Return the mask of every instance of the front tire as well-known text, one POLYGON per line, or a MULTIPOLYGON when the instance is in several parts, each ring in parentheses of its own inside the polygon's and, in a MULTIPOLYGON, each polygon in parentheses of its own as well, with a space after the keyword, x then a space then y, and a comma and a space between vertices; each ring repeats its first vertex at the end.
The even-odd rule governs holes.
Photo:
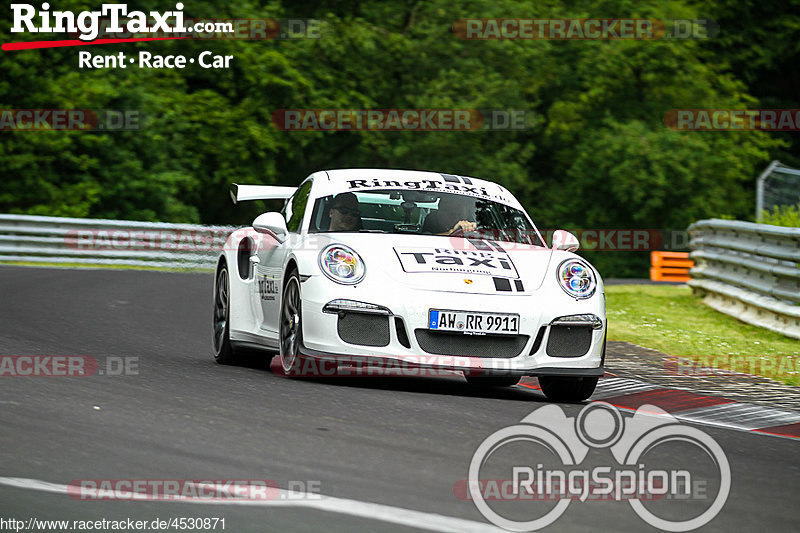
POLYGON ((230 289, 229 276, 227 267, 224 263, 218 270, 215 281, 214 296, 213 321, 213 353, 215 361, 220 364, 232 364, 236 362, 236 354, 230 340, 230 289))
POLYGON ((302 343, 302 302, 300 292, 300 279, 297 271, 293 270, 289 275, 285 285, 282 299, 279 332, 280 348, 279 355, 280 365, 285 376, 296 377, 300 374, 300 370, 303 360, 300 350, 302 343))
POLYGON ((597 377, 572 377, 550 376, 539 376, 538 378, 541 389, 546 396, 548 400, 556 402, 576 403, 586 400, 593 394, 599 378, 597 377))

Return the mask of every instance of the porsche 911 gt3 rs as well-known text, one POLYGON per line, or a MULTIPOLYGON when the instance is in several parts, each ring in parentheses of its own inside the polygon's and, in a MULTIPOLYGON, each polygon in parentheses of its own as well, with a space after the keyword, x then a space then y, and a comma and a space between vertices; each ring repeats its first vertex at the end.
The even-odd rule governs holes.
POLYGON ((260 214, 250 227, 231 233, 217 263, 214 293, 214 359, 229 364, 241 350, 257 349, 267 357, 277 355, 281 370, 292 376, 301 360, 334 361, 340 365, 360 359, 409 362, 429 368, 441 367, 461 371, 474 386, 511 386, 523 376, 537 376, 545 396, 554 401, 579 401, 590 397, 603 370, 606 328, 604 287, 599 273, 584 259, 573 253, 579 247, 575 236, 563 230, 555 231, 549 247, 522 205, 501 185, 482 179, 430 172, 378 169, 343 169, 315 172, 296 187, 232 185, 233 202, 261 199, 285 199, 283 211, 260 214))

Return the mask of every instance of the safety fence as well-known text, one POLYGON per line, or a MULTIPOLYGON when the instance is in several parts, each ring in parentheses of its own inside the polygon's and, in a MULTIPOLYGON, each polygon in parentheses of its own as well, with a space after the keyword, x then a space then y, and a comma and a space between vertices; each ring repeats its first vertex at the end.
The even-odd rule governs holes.
POLYGON ((228 226, 211 226, 114 220, 69 218, 25 215, 0 214, 0 261, 33 263, 146 267, 185 269, 214 269, 216 259, 228 236, 236 228, 228 226))
POLYGON ((800 169, 791 168, 775 160, 760 174, 756 182, 756 211, 755 215, 758 222, 763 222, 763 217, 765 210, 770 211, 777 206, 786 205, 794 206, 800 203, 800 169))
POLYGON ((800 228, 788 228, 738 221, 711 219, 697 222, 689 226, 691 257, 696 266, 690 270, 691 279, 688 283, 694 291, 703 295, 705 303, 715 309, 749 323, 800 339, 800 228))

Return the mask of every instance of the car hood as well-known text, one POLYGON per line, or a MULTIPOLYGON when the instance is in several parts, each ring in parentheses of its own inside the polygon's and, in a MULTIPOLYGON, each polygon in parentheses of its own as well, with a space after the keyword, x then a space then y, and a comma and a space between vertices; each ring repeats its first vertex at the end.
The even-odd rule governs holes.
POLYGON ((427 290, 476 294, 497 294, 518 295, 532 292, 540 287, 545 276, 552 256, 552 250, 548 248, 514 243, 455 237, 364 233, 316 234, 321 248, 332 243, 341 243, 351 247, 365 260, 368 277, 371 272, 379 271, 393 281, 408 287, 427 290))

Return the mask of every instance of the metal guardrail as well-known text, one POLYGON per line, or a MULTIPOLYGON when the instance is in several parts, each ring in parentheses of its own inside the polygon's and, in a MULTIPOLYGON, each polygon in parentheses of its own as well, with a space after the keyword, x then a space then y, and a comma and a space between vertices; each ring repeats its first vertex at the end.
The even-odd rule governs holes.
POLYGON ((691 279, 688 283, 694 291, 703 295, 705 303, 715 309, 749 323, 800 339, 800 228, 787 228, 747 222, 713 219, 698 221, 689 227, 691 256, 696 266, 690 270, 691 279))
POLYGON ((238 228, 229 226, 210 226, 116 220, 68 218, 9 214, 0 214, 0 261, 17 261, 35 263, 98 265, 116 265, 138 267, 155 267, 185 269, 213 269, 217 257, 229 234, 238 228))

